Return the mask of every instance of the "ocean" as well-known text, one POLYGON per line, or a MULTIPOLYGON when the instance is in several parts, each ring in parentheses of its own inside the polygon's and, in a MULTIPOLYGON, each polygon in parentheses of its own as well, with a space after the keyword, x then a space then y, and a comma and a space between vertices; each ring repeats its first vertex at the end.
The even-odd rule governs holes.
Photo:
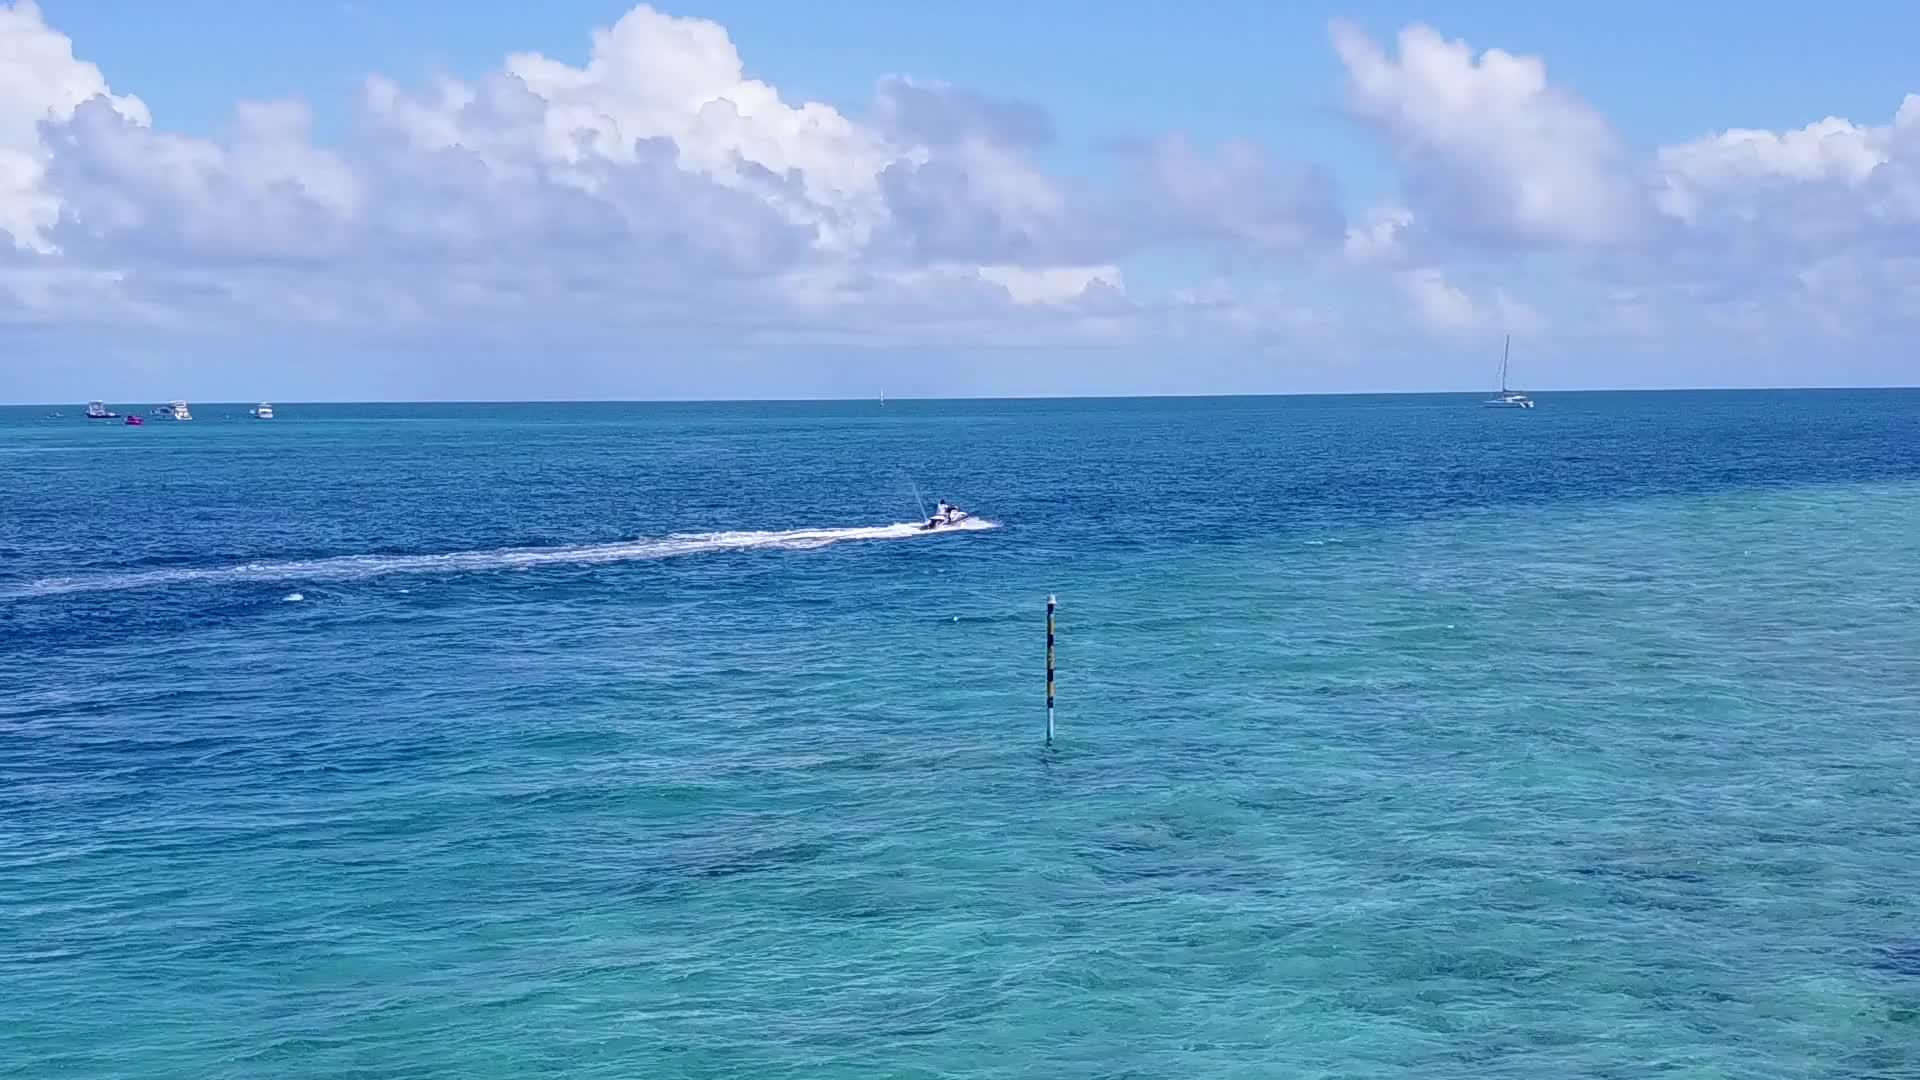
POLYGON ((1544 394, 1533 412, 1480 409, 1472 396, 718 404, 284 405, 266 422, 237 405, 196 405, 193 423, 87 423, 77 406, 0 409, 0 1077, 589 1078, 1915 1077, 1920 1054, 1920 391, 1544 394), (1058 740, 1045 746, 1045 600, 1058 595, 1058 740), (982 528, 925 534, 910 527, 940 497, 976 513, 982 528))

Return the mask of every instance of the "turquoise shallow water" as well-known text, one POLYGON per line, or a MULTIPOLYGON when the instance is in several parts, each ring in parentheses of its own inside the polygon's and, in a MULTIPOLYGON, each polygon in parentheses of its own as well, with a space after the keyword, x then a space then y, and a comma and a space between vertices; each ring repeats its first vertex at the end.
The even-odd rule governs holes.
POLYGON ((0 409, 0 1076, 315 1077, 1544 1077, 1902 1077, 1920 1074, 1920 764, 1920 393, 1553 395, 1532 413, 1493 412, 1450 397, 722 406, 288 406, 269 424, 199 405, 194 424, 127 429, 0 409), (928 538, 886 528, 917 513, 910 481, 977 510, 997 528, 928 538), (1060 594, 1060 743, 1040 747, 1044 595, 1060 594))

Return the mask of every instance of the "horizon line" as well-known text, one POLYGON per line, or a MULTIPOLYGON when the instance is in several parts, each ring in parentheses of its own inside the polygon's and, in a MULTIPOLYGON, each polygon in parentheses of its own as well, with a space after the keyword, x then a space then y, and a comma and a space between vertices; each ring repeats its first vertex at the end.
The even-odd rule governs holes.
MULTIPOLYGON (((964 394, 891 397, 887 400, 903 402, 998 401, 1003 402, 1173 400, 1366 397, 1470 397, 1488 392, 1480 390, 1407 390, 1399 391, 1192 392, 1093 394, 964 394)), ((279 399, 292 405, 433 405, 602 404, 835 404, 879 401, 881 395, 824 397, 799 396, 785 397, 520 398, 317 398, 279 399)), ((1538 395, 1577 394, 1752 393, 1879 391, 1920 390, 1920 383, 1906 384, 1852 385, 1633 387, 1591 387, 1522 391, 1538 395)), ((0 401, 0 408, 44 408, 72 404, 58 401, 0 401)), ((254 399, 200 398, 205 405, 260 403, 254 399)), ((158 405, 183 398, 153 399, 158 405)), ((146 405, 146 399, 120 399, 146 405)), ((89 399, 114 404, 110 399, 89 399)))

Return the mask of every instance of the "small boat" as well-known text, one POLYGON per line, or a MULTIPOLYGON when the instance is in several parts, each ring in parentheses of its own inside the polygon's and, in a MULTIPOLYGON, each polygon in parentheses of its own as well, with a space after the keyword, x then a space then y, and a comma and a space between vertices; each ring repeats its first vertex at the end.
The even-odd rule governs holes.
POLYGON ((88 403, 84 414, 89 419, 109 419, 116 418, 118 414, 108 409, 102 401, 95 400, 88 403))
POLYGON ((254 418, 264 420, 270 420, 274 418, 274 411, 272 406, 268 403, 262 402, 255 408, 251 410, 251 414, 254 418))
POLYGON ((130 414, 125 417, 124 424, 132 426, 143 426, 145 422, 143 418, 137 415, 130 414))
POLYGON ((970 514, 942 500, 937 505, 936 511, 921 527, 921 531, 933 531, 944 528, 952 528, 971 518, 970 514))
POLYGON ((193 419, 187 402, 178 400, 165 407, 167 415, 177 421, 189 421, 193 419))
POLYGON ((1496 397, 1483 401, 1483 405, 1487 407, 1531 409, 1535 407, 1534 401, 1525 394, 1510 390, 1507 386, 1508 360, 1511 337, 1507 335, 1503 351, 1501 370, 1501 389, 1496 397))

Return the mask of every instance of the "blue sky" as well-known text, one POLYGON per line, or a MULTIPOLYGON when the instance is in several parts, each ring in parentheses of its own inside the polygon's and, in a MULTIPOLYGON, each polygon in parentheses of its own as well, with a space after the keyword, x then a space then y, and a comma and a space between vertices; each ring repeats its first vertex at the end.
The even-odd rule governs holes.
POLYGON ((139 19, 117 4, 0 1, 0 179, 0 310, 0 400, 811 396, 847 394, 1257 392, 1477 389, 1489 381, 1502 333, 1516 334, 1516 377, 1531 387, 1913 384, 1920 299, 1920 113, 1920 72, 1911 59, 1920 10, 1887 2, 1806 11, 1628 3, 1588 9, 1498 3, 1148 6, 691 3, 648 9, 592 0, 525 5, 180 2, 139 19), (622 27, 596 60, 593 31, 622 27))

